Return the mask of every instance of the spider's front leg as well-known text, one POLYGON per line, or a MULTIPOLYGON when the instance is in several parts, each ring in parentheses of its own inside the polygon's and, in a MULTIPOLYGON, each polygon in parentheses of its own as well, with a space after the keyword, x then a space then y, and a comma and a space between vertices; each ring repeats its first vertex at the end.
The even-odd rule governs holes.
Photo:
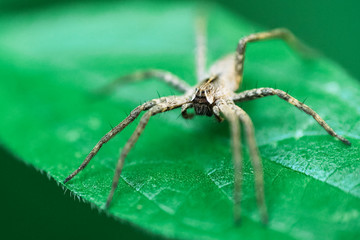
POLYGON ((260 211, 262 221, 265 225, 268 221, 268 214, 265 200, 263 172, 262 162, 261 159, 255 138, 254 127, 251 119, 247 113, 232 101, 228 103, 231 109, 233 110, 244 126, 245 132, 251 159, 251 161, 254 171, 255 185, 257 204, 260 211))
POLYGON ((286 101, 314 118, 331 136, 335 137, 345 144, 350 146, 351 144, 347 139, 337 134, 319 115, 313 110, 305 104, 299 101, 295 98, 291 96, 287 93, 283 91, 278 89, 268 88, 257 88, 259 89, 254 89, 241 92, 242 93, 234 94, 232 98, 234 102, 238 102, 251 100, 268 96, 276 95, 280 98, 286 101))
POLYGON ((137 118, 142 111, 147 110, 160 102, 160 100, 159 99, 155 99, 147 102, 137 107, 133 110, 131 112, 124 120, 115 127, 109 131, 106 135, 104 135, 87 156, 81 165, 63 181, 64 184, 70 180, 86 167, 91 160, 98 152, 103 145, 120 132, 137 118))
POLYGON ((118 184, 120 176, 124 163, 126 157, 131 149, 134 145, 145 128, 151 116, 180 107, 190 101, 190 98, 185 96, 181 97, 174 96, 168 97, 161 98, 163 101, 151 107, 141 118, 139 123, 137 127, 123 148, 117 163, 115 173, 113 179, 111 190, 108 196, 106 204, 107 209, 109 207, 118 184))
POLYGON ((235 224, 240 224, 241 210, 240 204, 241 202, 242 174, 242 168, 243 162, 241 141, 240 134, 240 130, 239 121, 237 118, 236 114, 228 105, 225 100, 218 100, 216 104, 213 108, 218 113, 223 113, 225 117, 230 123, 230 129, 232 137, 232 150, 234 170, 234 191, 233 189, 234 206, 233 215, 235 224))
POLYGON ((71 180, 74 177, 86 167, 91 160, 98 152, 102 146, 119 133, 139 116, 142 111, 145 111, 151 108, 160 104, 163 104, 169 101, 175 101, 171 98, 179 99, 178 98, 180 99, 180 97, 168 97, 170 98, 163 97, 165 98, 155 99, 151 100, 137 107, 133 110, 131 112, 124 120, 106 134, 100 140, 94 147, 87 156, 79 167, 64 180, 64 184, 71 180))
MULTIPOLYGON (((244 126, 247 141, 251 159, 251 162, 254 170, 255 186, 257 202, 260 212, 262 221, 265 225, 268 221, 268 216, 266 204, 265 199, 264 188, 263 171, 262 164, 255 138, 254 132, 254 128, 251 120, 247 113, 239 107, 235 105, 231 99, 226 100, 218 101, 216 105, 218 106, 220 110, 230 122, 231 126, 232 139, 233 143, 233 151, 234 165, 235 175, 234 201, 236 205, 240 199, 236 199, 238 193, 235 192, 236 191, 241 191, 242 172, 242 157, 237 155, 241 150, 240 139, 240 130, 237 125, 239 120, 244 126)), ((240 220, 240 215, 236 212, 234 212, 235 216, 235 220, 240 220)))

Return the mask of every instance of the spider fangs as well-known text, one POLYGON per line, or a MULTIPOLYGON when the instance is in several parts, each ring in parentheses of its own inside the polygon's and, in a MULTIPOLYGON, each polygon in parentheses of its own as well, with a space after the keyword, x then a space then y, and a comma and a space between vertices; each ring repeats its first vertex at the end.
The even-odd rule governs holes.
POLYGON ((105 206, 109 207, 118 184, 125 158, 137 140, 147 124, 151 116, 180 107, 183 118, 191 118, 194 114, 188 114, 186 110, 193 107, 197 115, 215 116, 218 121, 222 121, 222 114, 230 123, 230 129, 232 137, 232 147, 234 170, 234 222, 240 222, 240 209, 242 174, 242 149, 240 140, 240 122, 244 130, 254 173, 256 198, 263 224, 268 221, 268 215, 265 200, 262 164, 254 135, 254 129, 251 119, 245 111, 234 103, 238 102, 252 100, 268 96, 275 95, 301 110, 315 119, 330 135, 335 137, 347 145, 351 145, 349 141, 335 132, 319 115, 308 106, 281 90, 270 88, 259 88, 235 93, 242 81, 245 52, 247 43, 277 38, 284 41, 300 53, 306 53, 308 49, 290 32, 285 29, 275 29, 271 31, 252 34, 240 39, 235 54, 228 55, 214 63, 208 71, 210 77, 206 78, 205 64, 206 60, 205 41, 205 23, 201 17, 197 24, 197 43, 196 64, 198 83, 196 87, 192 88, 185 82, 170 72, 155 69, 136 72, 120 78, 107 87, 112 90, 114 86, 127 80, 132 81, 151 78, 156 78, 169 84, 185 94, 181 96, 170 96, 151 100, 137 107, 120 123, 101 138, 85 159, 78 169, 71 174, 65 179, 64 184, 86 167, 102 146, 137 118, 141 112, 145 111, 136 129, 123 148, 117 163, 111 190, 105 206))

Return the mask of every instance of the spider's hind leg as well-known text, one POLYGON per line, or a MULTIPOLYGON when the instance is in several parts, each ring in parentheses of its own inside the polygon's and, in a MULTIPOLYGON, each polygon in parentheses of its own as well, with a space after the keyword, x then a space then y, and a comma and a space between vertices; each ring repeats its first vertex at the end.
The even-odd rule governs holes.
POLYGON ((199 82, 203 81, 206 76, 206 17, 204 14, 200 14, 196 19, 196 25, 195 23, 196 29, 195 28, 196 38, 196 53, 195 57, 196 65, 197 81, 199 82))
POLYGON ((126 75, 122 76, 114 81, 105 86, 98 91, 100 93, 106 93, 111 91, 116 87, 121 84, 128 82, 131 82, 142 81, 142 80, 154 78, 166 83, 175 89, 183 93, 184 93, 190 89, 190 86, 184 81, 177 76, 170 72, 163 70, 154 69, 151 69, 147 70, 142 70, 126 75))

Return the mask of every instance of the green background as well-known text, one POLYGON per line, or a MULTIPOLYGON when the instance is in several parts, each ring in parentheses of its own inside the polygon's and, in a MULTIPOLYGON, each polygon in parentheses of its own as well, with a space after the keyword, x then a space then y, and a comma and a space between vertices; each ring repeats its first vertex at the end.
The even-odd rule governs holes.
MULTIPOLYGON (((346 0, 348 1, 336 0, 331 1, 323 0, 305 0, 299 1, 277 0, 270 1, 262 0, 254 0, 250 1, 246 0, 220 0, 218 1, 203 1, 207 3, 216 2, 224 6, 234 13, 247 18, 267 28, 286 27, 292 30, 298 36, 316 49, 320 51, 332 59, 334 59, 358 79, 360 79, 360 30, 359 26, 360 20, 360 2, 355 0, 346 0)), ((70 7, 72 2, 91 2, 87 0, 70 0, 58 1, 36 0, 0 0, 0 9, 7 13, 27 11, 39 8, 45 8, 51 5, 59 4, 69 4, 70 7)))
MULTIPOLYGON (((96 237, 121 238, 126 230, 128 237, 135 237, 139 238, 148 237, 146 233, 138 233, 138 230, 126 224, 120 224, 102 214, 98 214, 96 210, 90 210, 89 206, 72 200, 61 188, 57 187, 54 181, 48 181, 45 176, 40 174, 16 160, 14 156, 2 147, 1 154, 2 163, 1 172, 1 177, 3 197, 4 215, 3 234, 10 234, 14 237, 20 237, 35 236, 41 238, 63 239, 68 237, 69 233, 73 236, 80 234, 85 237, 96 237), (28 199, 36 199, 35 205, 29 206, 22 204, 28 199)), ((239 4, 232 0, 222 3, 233 11, 259 23, 267 27, 284 26, 289 28, 308 43, 316 48, 321 50, 327 55, 339 62, 355 76, 360 76, 358 67, 359 45, 359 32, 357 25, 359 18, 356 11, 360 7, 354 2, 351 6, 347 1, 347 6, 336 4, 330 5, 325 1, 302 1, 301 3, 289 5, 288 1, 272 1, 271 6, 268 2, 250 1, 239 4)), ((1 1, 3 14, 20 14, 24 11, 36 11, 50 7, 43 1, 1 1)))

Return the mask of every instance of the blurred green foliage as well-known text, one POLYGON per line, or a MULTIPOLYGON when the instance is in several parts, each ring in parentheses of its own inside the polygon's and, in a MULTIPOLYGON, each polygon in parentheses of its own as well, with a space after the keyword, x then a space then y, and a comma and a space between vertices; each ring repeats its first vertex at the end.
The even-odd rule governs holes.
MULTIPOLYGON (((325 0, 307 0, 299 1, 277 0, 270 1, 262 0, 212 0, 202 2, 208 3, 211 2, 216 2, 226 7, 236 14, 247 18, 268 28, 283 27, 287 27, 312 46, 339 63, 358 79, 360 79, 360 69, 359 65, 360 47, 360 32, 359 28, 360 16, 359 12, 360 6, 360 2, 356 0, 346 0, 348 1, 336 0, 331 1, 325 0)), ((17 11, 21 12, 25 10, 40 8, 56 4, 67 4, 77 2, 95 2, 100 0, 67 0, 57 1, 35 0, 0 0, 0 11, 9 12, 17 11)), ((168 2, 163 0, 155 0, 153 1, 168 2)), ((108 2, 115 0, 107 0, 108 2)))

